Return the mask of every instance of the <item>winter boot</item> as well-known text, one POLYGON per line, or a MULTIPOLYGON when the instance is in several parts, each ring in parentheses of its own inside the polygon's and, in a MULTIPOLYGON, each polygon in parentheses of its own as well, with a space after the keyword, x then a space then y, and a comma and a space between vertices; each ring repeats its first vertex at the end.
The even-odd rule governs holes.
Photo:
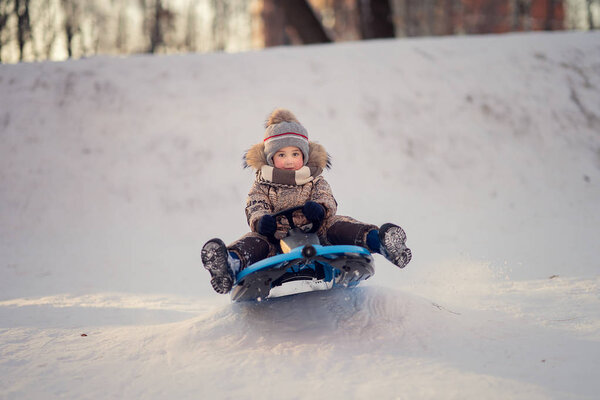
POLYGON ((211 273, 211 284, 214 290, 218 293, 224 294, 229 292, 232 287, 234 279, 234 269, 236 261, 239 267, 239 260, 235 260, 228 252, 226 246, 222 240, 216 238, 208 241, 203 247, 201 252, 201 256, 204 267, 206 269, 211 273))
POLYGON ((412 257, 411 250, 405 246, 406 239, 406 235, 402 228, 396 225, 390 223, 386 223, 380 227, 379 232, 380 247, 379 252, 387 259, 400 268, 404 268, 410 261, 412 257))

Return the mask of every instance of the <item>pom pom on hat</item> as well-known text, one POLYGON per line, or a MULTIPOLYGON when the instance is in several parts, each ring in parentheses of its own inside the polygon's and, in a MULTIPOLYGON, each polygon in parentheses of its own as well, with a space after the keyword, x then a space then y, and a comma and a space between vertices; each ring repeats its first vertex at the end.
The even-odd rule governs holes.
POLYGON ((309 157, 309 146, 308 133, 296 118, 292 112, 286 109, 279 108, 273 111, 269 116, 265 124, 266 129, 264 139, 264 151, 267 162, 270 166, 274 165, 272 159, 276 152, 283 148, 290 146, 298 147, 302 151, 304 165, 307 164, 309 157))

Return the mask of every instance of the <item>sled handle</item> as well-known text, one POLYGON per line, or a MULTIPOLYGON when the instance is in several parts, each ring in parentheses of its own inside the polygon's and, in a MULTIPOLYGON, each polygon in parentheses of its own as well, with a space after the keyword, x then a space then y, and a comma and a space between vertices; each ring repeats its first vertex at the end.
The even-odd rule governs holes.
MULTIPOLYGON (((287 219, 291 229, 295 229, 296 227, 293 221, 293 213, 299 210, 303 210, 304 205, 300 205, 302 206, 298 206, 282 210, 276 213, 270 215, 276 219, 280 216, 284 216, 287 219)), ((316 221, 310 221, 313 225, 311 229, 307 233, 313 233, 317 232, 321 225, 322 221, 314 222, 316 221)))

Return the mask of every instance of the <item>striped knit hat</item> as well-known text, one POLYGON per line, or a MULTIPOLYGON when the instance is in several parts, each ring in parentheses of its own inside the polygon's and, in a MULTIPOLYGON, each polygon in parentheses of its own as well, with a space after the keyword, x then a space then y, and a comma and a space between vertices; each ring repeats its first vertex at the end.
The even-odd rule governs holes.
POLYGON ((302 152, 304 165, 307 164, 309 157, 309 147, 308 134, 306 130, 289 110, 279 108, 273 111, 270 115, 266 123, 266 129, 264 139, 264 151, 267 161, 270 166, 274 166, 273 161, 273 157, 278 150, 289 146, 294 146, 299 148, 302 152))

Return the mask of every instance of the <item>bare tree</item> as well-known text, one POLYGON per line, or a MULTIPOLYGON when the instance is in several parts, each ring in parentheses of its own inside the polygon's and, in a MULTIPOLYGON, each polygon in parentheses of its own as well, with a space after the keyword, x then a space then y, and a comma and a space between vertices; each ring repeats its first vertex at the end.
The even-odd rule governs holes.
POLYGON ((443 9, 443 22, 439 25, 443 26, 443 34, 450 35, 454 34, 455 32, 456 23, 455 19, 456 15, 456 0, 445 0, 442 5, 443 9))
POLYGON ((228 29, 227 25, 230 14, 230 1, 212 0, 212 5, 214 12, 212 23, 212 32, 213 50, 224 50, 226 47, 228 35, 228 29))
POLYGON ((19 60, 22 61, 24 60, 24 49, 27 42, 31 41, 31 34, 30 11, 30 0, 15 0, 14 11, 17 17, 17 40, 19 51, 19 60))
POLYGON ((283 8, 279 4, 279 0, 263 0, 262 9, 260 14, 263 21, 263 29, 264 43, 265 47, 279 46, 280 45, 287 44, 287 39, 285 31, 286 22, 283 8))
POLYGON ((427 14, 428 14, 427 10, 431 7, 431 3, 436 0, 404 0, 403 9, 403 21, 404 27, 403 32, 405 36, 417 36, 431 33, 430 32, 430 27, 428 23, 427 14))
POLYGON ((463 5, 461 0, 444 0, 444 20, 443 24, 445 25, 444 32, 445 35, 453 35, 462 32, 463 28, 462 23, 462 9, 463 5))
POLYGON ((510 24, 510 29, 515 32, 518 28, 519 24, 519 9, 517 5, 517 4, 519 0, 509 0, 510 24))
POLYGON ((149 40, 148 53, 155 53, 159 51, 159 49, 166 47, 166 36, 174 27, 175 14, 165 6, 162 0, 141 0, 139 1, 144 17, 144 31, 149 40))
POLYGON ((594 30, 596 28, 595 27, 592 10, 592 4, 594 0, 586 0, 587 15, 588 27, 590 30, 594 30))
POLYGON ((77 0, 61 0, 63 10, 65 17, 64 16, 63 26, 67 41, 66 41, 68 57, 71 58, 74 56, 74 38, 81 33, 81 17, 82 12, 80 2, 77 0))
POLYGON ((196 12, 197 0, 189 0, 188 7, 186 19, 186 25, 184 43, 184 48, 190 51, 197 51, 197 32, 198 20, 196 12))
POLYGON ((404 28, 405 26, 404 32, 405 36, 414 36, 415 34, 413 14, 413 8, 410 0, 404 0, 404 28))
POLYGON ((389 0, 359 0, 359 7, 358 7, 360 19, 361 33, 363 39, 384 38, 395 37, 395 28, 393 22, 391 6, 389 0))
MULTIPOLYGON (((335 41, 355 40, 360 39, 360 22, 358 12, 359 3, 355 0, 325 0, 320 7, 318 7, 319 12, 323 26, 328 29, 329 33, 335 41)), ((312 4, 315 5, 314 1, 312 4)))
POLYGON ((283 7, 285 17, 286 25, 293 29, 304 44, 321 43, 332 42, 322 25, 319 19, 310 5, 306 0, 283 0, 279 2, 283 7))
POLYGON ((438 33, 439 28, 436 17, 437 8, 438 4, 437 0, 430 0, 426 2, 425 17, 425 35, 434 35, 438 33))
POLYGON ((123 54, 127 53, 128 41, 128 37, 127 28, 128 18, 126 14, 126 2, 125 4, 121 2, 118 7, 117 16, 117 28, 115 42, 115 46, 118 53, 123 54))
POLYGON ((0 64, 2 61, 2 50, 4 45, 7 41, 6 37, 8 36, 8 28, 7 30, 8 21, 12 13, 11 5, 12 1, 10 0, 0 0, 0 64))
POLYGON ((34 35, 32 39, 36 44, 36 59, 51 59, 52 50, 57 36, 56 22, 57 20, 57 11, 54 0, 44 0, 39 2, 36 8, 37 16, 34 18, 35 22, 33 23, 36 28, 42 34, 34 35))
POLYGON ((530 13, 531 15, 531 0, 516 0, 516 7, 517 23, 516 28, 524 30, 530 30, 531 28, 530 13))
POLYGON ((94 54, 98 54, 105 32, 107 32, 108 17, 105 12, 96 1, 88 1, 84 5, 82 16, 85 20, 89 28, 85 37, 82 32, 82 52, 87 55, 94 54))
POLYGON ((464 0, 396 0, 394 3, 398 17, 394 26, 395 30, 400 34, 404 36, 437 35, 451 35, 457 33, 462 33, 464 29, 463 10, 464 0))
POLYGON ((306 0, 263 0, 262 9, 260 14, 263 20, 263 26, 264 42, 266 47, 295 43, 301 44, 324 43, 331 42, 331 40, 314 10, 306 0))
POLYGON ((502 31, 501 26, 504 18, 500 10, 506 4, 505 0, 487 0, 484 4, 481 10, 483 17, 483 23, 480 27, 479 32, 484 33, 498 33, 502 31))
POLYGON ((149 28, 150 38, 150 44, 149 53, 155 53, 159 46, 164 45, 164 27, 162 21, 162 16, 164 11, 163 4, 161 0, 156 0, 151 20, 151 24, 149 28))
POLYGON ((549 31, 554 29, 555 23, 554 19, 555 19, 556 0, 547 0, 547 8, 546 17, 544 23, 544 30, 545 30, 549 31))

